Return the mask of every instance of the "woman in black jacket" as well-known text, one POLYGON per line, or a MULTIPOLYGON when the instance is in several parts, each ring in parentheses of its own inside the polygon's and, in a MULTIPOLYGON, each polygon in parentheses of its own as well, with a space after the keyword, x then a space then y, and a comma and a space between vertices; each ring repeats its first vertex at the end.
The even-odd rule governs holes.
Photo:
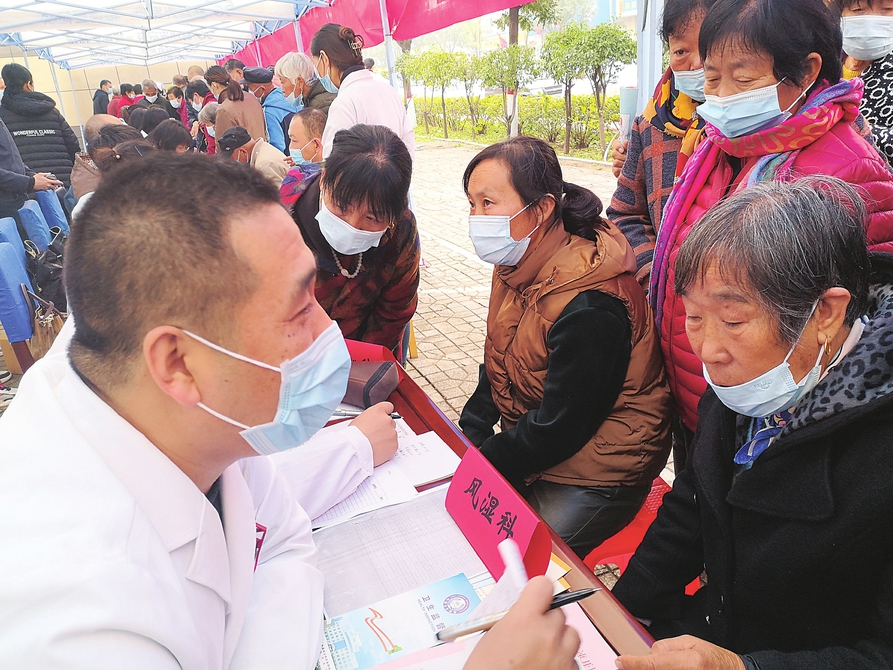
POLYGON ((681 246, 676 262, 676 289, 686 307, 686 331, 710 386, 699 404, 699 423, 690 458, 613 593, 637 617, 651 621, 650 630, 659 640, 648 657, 621 657, 617 666, 627 670, 681 668, 744 670, 862 670, 893 667, 893 258, 888 254, 868 255, 864 228, 865 206, 852 187, 832 178, 813 177, 793 182, 769 182, 746 190, 716 206, 702 218, 681 246), (707 583, 693 596, 685 596, 685 586, 704 571, 707 583))
POLYGON ((68 123, 55 107, 57 103, 49 97, 34 90, 33 79, 29 70, 18 64, 12 63, 4 66, 0 74, 6 84, 6 92, 0 100, 0 117, 9 130, 25 164, 34 172, 46 172, 54 174, 67 188, 70 184, 70 176, 76 155, 81 149, 77 138, 68 123))

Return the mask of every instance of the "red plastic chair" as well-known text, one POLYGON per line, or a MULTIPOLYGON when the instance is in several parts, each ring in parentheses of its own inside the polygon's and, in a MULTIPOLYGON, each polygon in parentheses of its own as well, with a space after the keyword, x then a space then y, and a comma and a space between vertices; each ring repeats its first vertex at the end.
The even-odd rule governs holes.
MULTIPOLYGON (((626 569, 631 558, 651 524, 657 516, 657 512, 662 502, 663 496, 672 488, 659 477, 654 480, 651 490, 642 507, 632 522, 622 530, 602 543, 588 554, 583 563, 593 571, 598 564, 616 564, 621 573, 626 569)), ((701 587, 699 577, 686 587, 686 594, 691 595, 701 587)))

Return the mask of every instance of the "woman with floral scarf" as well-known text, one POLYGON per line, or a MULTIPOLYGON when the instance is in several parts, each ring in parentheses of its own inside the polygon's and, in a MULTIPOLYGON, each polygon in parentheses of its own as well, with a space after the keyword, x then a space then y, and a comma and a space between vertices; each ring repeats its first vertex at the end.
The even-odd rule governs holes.
MULTIPOLYGON (((706 121, 705 138, 687 163, 667 203, 655 247, 649 295, 660 335, 672 391, 683 425, 693 433, 697 426, 697 405, 706 387, 701 365, 686 336, 686 314, 680 297, 674 292, 674 262, 684 240, 701 217, 719 201, 754 184, 771 180, 787 180, 810 174, 831 175, 856 186, 867 202, 867 237, 872 251, 893 251, 893 177, 876 149, 854 127, 862 94, 862 81, 841 81, 841 34, 836 14, 821 0, 718 0, 705 16, 698 45, 705 67, 705 101, 697 112, 706 121)), ((723 326, 732 330, 742 325, 731 321, 723 326)))
POLYGON ((605 215, 621 230, 636 254, 637 279, 647 291, 655 241, 663 209, 679 174, 703 136, 703 122, 697 117, 696 108, 704 99, 704 70, 698 47, 698 37, 704 16, 715 0, 667 0, 663 10, 661 34, 670 54, 669 64, 643 114, 636 118, 624 153, 615 157, 615 173, 618 177, 617 187, 605 215), (623 165, 618 175, 616 167, 620 161, 623 165))

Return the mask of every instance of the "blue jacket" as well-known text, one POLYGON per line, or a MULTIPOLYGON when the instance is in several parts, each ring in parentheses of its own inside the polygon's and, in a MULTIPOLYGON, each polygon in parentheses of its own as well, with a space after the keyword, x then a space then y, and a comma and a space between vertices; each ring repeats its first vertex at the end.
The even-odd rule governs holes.
POLYGON ((267 96, 262 104, 270 144, 287 154, 288 139, 283 128, 283 120, 289 115, 295 112, 294 106, 288 102, 279 88, 274 88, 267 96))

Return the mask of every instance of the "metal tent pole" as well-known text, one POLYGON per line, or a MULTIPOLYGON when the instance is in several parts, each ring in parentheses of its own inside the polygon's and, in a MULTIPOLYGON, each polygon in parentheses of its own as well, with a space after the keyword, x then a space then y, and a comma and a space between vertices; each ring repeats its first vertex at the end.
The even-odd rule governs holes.
POLYGON ((75 110, 81 137, 82 145, 86 152, 87 146, 83 122, 79 109, 73 76, 70 68, 68 68, 68 72, 70 81, 71 89, 74 100, 75 110))
POLYGON ((637 113, 641 113, 644 109, 663 73, 662 62, 663 43, 658 34, 660 18, 663 6, 663 0, 639 0, 640 14, 638 22, 637 57, 638 96, 637 113))
POLYGON ((387 63, 390 84, 398 90, 395 65, 395 58, 392 33, 391 31, 386 0, 379 0, 387 63))
POLYGON ((49 61, 52 76, 59 101, 61 112, 64 117, 67 116, 64 105, 55 69, 55 64, 51 61, 49 61))
POLYGON ((296 42, 296 51, 303 54, 305 50, 301 33, 300 28, 299 21, 298 17, 295 17, 293 25, 294 25, 294 29, 296 42))

